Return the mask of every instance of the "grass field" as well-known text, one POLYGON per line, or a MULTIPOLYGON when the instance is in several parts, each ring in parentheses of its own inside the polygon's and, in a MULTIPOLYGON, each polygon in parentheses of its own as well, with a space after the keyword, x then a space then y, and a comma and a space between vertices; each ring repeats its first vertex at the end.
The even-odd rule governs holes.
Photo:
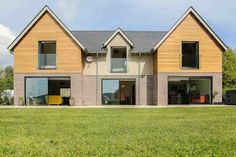
POLYGON ((209 108, 174 108, 152 109, 0 109, 0 156, 53 156, 57 157, 64 156, 129 156, 205 156, 227 156, 231 157, 236 156, 236 107, 213 107, 209 108))

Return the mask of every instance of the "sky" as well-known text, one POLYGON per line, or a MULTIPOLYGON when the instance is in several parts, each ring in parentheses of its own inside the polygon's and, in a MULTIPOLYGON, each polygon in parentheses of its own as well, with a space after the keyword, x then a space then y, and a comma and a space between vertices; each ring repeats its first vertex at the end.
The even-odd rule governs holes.
POLYGON ((221 1, 215 0, 0 0, 1 3, 0 8, 0 66, 13 65, 13 57, 6 48, 14 39, 27 25, 45 5, 48 5, 70 30, 114 30, 118 27, 124 30, 143 30, 168 31, 190 6, 193 6, 197 11, 216 33, 227 45, 235 49, 236 47, 236 0, 225 0, 221 1))

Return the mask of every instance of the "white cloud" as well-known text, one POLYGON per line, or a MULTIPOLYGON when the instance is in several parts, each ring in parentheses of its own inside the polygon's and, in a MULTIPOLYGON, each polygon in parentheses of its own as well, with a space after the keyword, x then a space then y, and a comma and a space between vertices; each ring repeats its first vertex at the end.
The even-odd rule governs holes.
POLYGON ((7 49, 7 46, 13 41, 15 37, 15 33, 7 27, 1 24, 0 25, 0 66, 3 66, 12 65, 13 61, 13 57, 7 49))
POLYGON ((5 26, 0 24, 0 35, 1 37, 6 39, 13 40, 15 37, 14 33, 12 33, 14 32, 9 29, 11 28, 5 27, 5 26))

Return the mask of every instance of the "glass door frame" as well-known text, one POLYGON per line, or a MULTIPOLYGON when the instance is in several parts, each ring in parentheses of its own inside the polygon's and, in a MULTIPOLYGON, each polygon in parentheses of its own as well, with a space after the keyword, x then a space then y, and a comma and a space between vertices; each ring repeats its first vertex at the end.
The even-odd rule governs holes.
MULTIPOLYGON (((170 81, 169 80, 169 79, 175 77, 175 78, 179 78, 181 81, 181 78, 186 78, 182 80, 186 80, 187 82, 186 81, 187 87, 187 95, 189 95, 190 87, 189 87, 191 79, 192 80, 195 81, 193 80, 204 79, 209 79, 210 81, 210 85, 209 90, 210 90, 209 94, 210 92, 209 99, 209 104, 212 104, 213 100, 213 77, 211 76, 168 76, 167 85, 167 91, 168 105, 172 105, 173 104, 169 103, 169 82, 172 82, 170 81), (185 79, 188 78, 187 80, 185 79)), ((188 104, 191 104, 190 99, 188 104)))
POLYGON ((119 85, 118 86, 119 90, 118 88, 119 92, 119 102, 121 98, 120 97, 120 86, 121 88, 120 84, 121 86, 120 82, 124 82, 125 81, 130 82, 134 82, 134 87, 135 85, 134 90, 135 88, 134 93, 134 97, 135 101, 134 99, 134 104, 120 104, 120 101, 119 104, 113 104, 116 105, 136 105, 136 95, 137 97, 136 92, 137 94, 136 79, 134 78, 120 79, 112 78, 103 78, 105 79, 101 79, 101 104, 104 105, 108 105, 110 104, 105 104, 103 100, 103 85, 104 85, 103 81, 110 80, 114 80, 118 81, 119 85))
MULTIPOLYGON (((48 90, 47 94, 48 94, 50 89, 49 88, 49 79, 52 78, 56 78, 54 79, 58 78, 58 79, 62 78, 66 78, 70 80, 70 91, 72 87, 71 84, 71 77, 69 76, 25 76, 24 79, 24 101, 25 105, 27 105, 26 90, 26 85, 27 87, 26 82, 27 78, 42 78, 47 79, 48 90)), ((44 104, 47 105, 49 104, 44 104)))

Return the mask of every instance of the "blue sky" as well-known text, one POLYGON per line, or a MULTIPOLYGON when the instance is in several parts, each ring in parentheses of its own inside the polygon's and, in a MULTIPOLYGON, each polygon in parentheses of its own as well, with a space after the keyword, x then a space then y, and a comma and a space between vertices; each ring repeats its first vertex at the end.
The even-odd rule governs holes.
POLYGON ((124 30, 169 30, 170 28, 187 9, 189 6, 193 6, 198 12, 219 36, 227 45, 233 48, 236 48, 236 0, 225 0, 221 1, 211 0, 137 0, 39 0, 1 0, 0 13, 0 66, 12 65, 13 58, 6 49, 9 44, 24 28, 45 5, 48 5, 67 26, 70 30, 114 30, 118 27, 120 27, 124 30))

